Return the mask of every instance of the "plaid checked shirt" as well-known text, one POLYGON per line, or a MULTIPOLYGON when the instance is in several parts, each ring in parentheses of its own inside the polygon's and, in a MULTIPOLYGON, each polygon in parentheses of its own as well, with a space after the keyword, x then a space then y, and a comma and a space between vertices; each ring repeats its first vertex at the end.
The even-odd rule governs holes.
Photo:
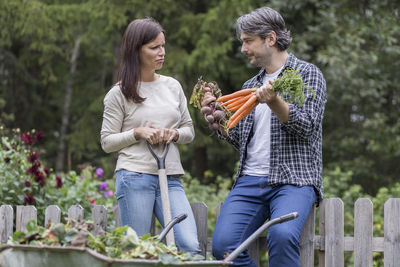
MULTIPOLYGON (((299 186, 311 185, 315 188, 319 202, 323 197, 322 172, 322 122, 326 100, 326 83, 320 70, 314 65, 298 59, 291 53, 283 69, 289 67, 296 69, 301 75, 304 83, 308 84, 315 92, 315 98, 306 89, 304 92, 306 96, 304 103, 301 107, 296 104, 289 104, 289 121, 282 124, 272 112, 271 123, 270 172, 268 178, 269 185, 273 186, 285 184, 289 184, 299 186)), ((228 137, 219 136, 233 145, 240 153, 239 165, 236 178, 240 177, 246 159, 247 145, 252 136, 255 110, 241 121, 235 127, 231 129, 228 137)), ((262 86, 262 79, 265 73, 264 67, 258 74, 244 83, 242 89, 262 86)))

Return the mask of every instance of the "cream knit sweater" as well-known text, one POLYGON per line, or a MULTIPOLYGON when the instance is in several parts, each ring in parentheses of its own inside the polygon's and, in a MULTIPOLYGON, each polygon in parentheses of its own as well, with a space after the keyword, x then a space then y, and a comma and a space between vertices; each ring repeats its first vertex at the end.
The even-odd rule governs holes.
MULTIPOLYGON (((139 95, 147 99, 139 104, 127 100, 122 93, 118 84, 111 88, 104 99, 104 107, 103 120, 101 132, 101 143, 102 147, 105 152, 118 152, 118 158, 115 170, 125 169, 126 170, 150 174, 158 174, 158 169, 156 161, 149 151, 144 140, 136 140, 134 136, 134 129, 141 126, 147 127, 177 129, 179 133, 179 137, 176 143, 171 142, 166 161, 166 171, 168 175, 185 173, 181 164, 177 144, 185 144, 191 142, 194 138, 194 131, 192 121, 187 108, 187 102, 181 86, 179 82, 173 78, 161 75, 158 79, 152 82, 141 82, 139 85, 139 95)), ((159 145, 154 147, 159 156, 162 154, 163 146, 159 145)))

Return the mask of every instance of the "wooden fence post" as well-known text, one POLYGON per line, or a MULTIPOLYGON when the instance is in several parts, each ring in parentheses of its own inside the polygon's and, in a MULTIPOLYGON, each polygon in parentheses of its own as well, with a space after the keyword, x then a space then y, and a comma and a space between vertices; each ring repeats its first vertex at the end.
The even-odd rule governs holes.
POLYGON ((354 267, 372 267, 373 257, 372 258, 373 244, 372 245, 373 238, 373 205, 370 199, 364 198, 360 198, 355 202, 354 211, 354 267))
POLYGON ((325 267, 344 267, 344 214, 343 203, 341 199, 337 198, 331 198, 326 200, 325 207, 325 267))
MULTIPOLYGON (((322 200, 320 204, 319 211, 319 238, 320 236, 319 243, 319 247, 321 248, 325 248, 325 206, 326 200, 322 200)), ((320 249, 318 255, 318 261, 319 267, 325 267, 325 250, 320 249)))
POLYGON ((44 226, 47 228, 49 228, 52 223, 54 225, 60 223, 61 216, 61 212, 60 208, 56 205, 51 205, 47 207, 45 211, 45 219, 44 226))
POLYGON ((315 205, 313 205, 313 206, 308 217, 306 222, 303 228, 302 233, 300 239, 300 266, 303 267, 314 267, 314 247, 315 225, 315 205))
POLYGON ((18 207, 17 205, 16 218, 16 231, 26 231, 26 225, 28 222, 29 221, 33 219, 33 220, 37 221, 37 209, 33 206, 25 206, 19 205, 18 207))
POLYGON ((106 208, 102 205, 95 205, 92 209, 92 219, 94 223, 94 228, 92 232, 92 233, 96 235, 106 230, 107 226, 107 212, 106 208))
POLYGON ((394 198, 386 201, 384 205, 384 267, 394 267, 399 266, 400 262, 400 198, 394 198))
POLYGON ((14 213, 13 209, 11 205, 2 205, 0 208, 0 243, 6 243, 10 236, 12 236, 13 232, 13 221, 14 213))
POLYGON ((72 219, 78 221, 82 221, 84 217, 84 211, 81 205, 72 205, 68 210, 68 219, 72 219))

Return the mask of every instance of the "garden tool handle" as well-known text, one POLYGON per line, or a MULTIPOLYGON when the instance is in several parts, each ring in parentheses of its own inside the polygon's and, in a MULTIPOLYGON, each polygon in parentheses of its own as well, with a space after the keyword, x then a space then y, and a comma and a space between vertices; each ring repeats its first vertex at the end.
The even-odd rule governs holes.
POLYGON ((272 225, 280 223, 294 219, 298 217, 298 212, 294 212, 287 214, 271 220, 267 222, 260 227, 250 236, 238 247, 222 261, 227 262, 231 262, 237 257, 256 239, 267 229, 272 225))
MULTIPOLYGON (((169 195, 168 187, 168 183, 165 166, 165 161, 169 148, 169 144, 167 144, 162 156, 158 156, 153 149, 150 143, 146 141, 147 146, 154 158, 156 159, 158 167, 158 173, 160 190, 162 203, 162 208, 164 221, 164 225, 168 225, 171 220, 171 211, 169 195)), ((173 231, 168 231, 166 237, 166 242, 167 246, 172 245, 170 244, 175 244, 174 235, 173 231)))

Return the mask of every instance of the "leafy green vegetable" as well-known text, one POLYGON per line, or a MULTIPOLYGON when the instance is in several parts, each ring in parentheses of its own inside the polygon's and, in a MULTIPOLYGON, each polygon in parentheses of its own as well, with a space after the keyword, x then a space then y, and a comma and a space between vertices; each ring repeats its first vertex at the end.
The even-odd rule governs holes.
POLYGON ((308 88, 308 93, 312 93, 315 99, 315 91, 311 87, 304 83, 299 72, 297 70, 290 68, 286 68, 283 73, 282 76, 275 80, 272 85, 274 90, 280 93, 287 98, 284 99, 288 103, 293 103, 297 102, 301 106, 303 105, 305 97, 303 90, 308 88))
POLYGON ((152 236, 148 234, 139 237, 134 230, 127 226, 114 228, 111 232, 105 232, 100 235, 94 235, 90 232, 95 228, 93 222, 79 222, 72 220, 68 221, 65 225, 61 223, 52 226, 48 229, 37 225, 35 220, 28 221, 26 232, 15 232, 8 242, 10 244, 21 244, 43 246, 61 246, 65 247, 72 246, 84 246, 104 255, 114 258, 130 259, 134 258, 147 259, 158 259, 165 263, 172 263, 184 261, 204 260, 203 256, 178 251, 175 245, 166 246, 164 243, 159 242, 158 236, 152 236))
POLYGON ((212 93, 216 98, 221 97, 222 93, 218 86, 216 82, 206 82, 200 77, 197 82, 193 89, 191 97, 188 103, 192 105, 196 108, 201 109, 201 102, 204 96, 205 92, 204 88, 206 87, 206 86, 210 88, 212 93))

